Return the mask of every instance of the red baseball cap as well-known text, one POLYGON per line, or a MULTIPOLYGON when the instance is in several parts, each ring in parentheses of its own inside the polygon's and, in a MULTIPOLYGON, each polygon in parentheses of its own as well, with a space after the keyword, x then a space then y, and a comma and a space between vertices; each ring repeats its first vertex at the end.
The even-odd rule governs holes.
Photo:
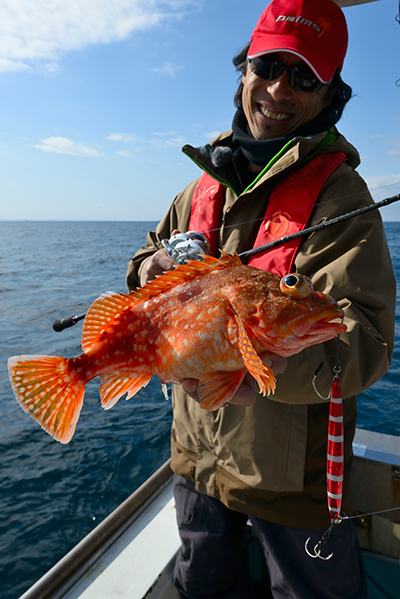
POLYGON ((339 6, 332 0, 273 0, 264 11, 259 19, 251 37, 251 43, 248 53, 248 58, 252 59, 267 54, 277 52, 289 52, 298 56, 309 66, 321 82, 328 83, 332 78, 337 69, 341 70, 347 49, 348 39, 348 32, 345 17, 339 6))

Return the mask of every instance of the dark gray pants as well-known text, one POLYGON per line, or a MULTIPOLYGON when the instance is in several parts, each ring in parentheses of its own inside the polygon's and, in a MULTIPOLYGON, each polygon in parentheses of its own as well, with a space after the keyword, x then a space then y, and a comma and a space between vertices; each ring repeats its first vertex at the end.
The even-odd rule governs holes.
POLYGON ((248 586, 249 579, 246 552, 246 526, 249 519, 262 546, 271 582, 271 591, 274 599, 368 599, 367 584, 355 526, 350 520, 334 528, 322 554, 335 553, 330 560, 312 559, 305 551, 305 542, 311 535, 310 552, 326 531, 294 528, 275 524, 230 510, 218 500, 194 491, 194 484, 175 474, 174 487, 178 523, 182 544, 177 557, 175 568, 175 584, 184 596, 190 599, 244 599, 251 596, 248 586))

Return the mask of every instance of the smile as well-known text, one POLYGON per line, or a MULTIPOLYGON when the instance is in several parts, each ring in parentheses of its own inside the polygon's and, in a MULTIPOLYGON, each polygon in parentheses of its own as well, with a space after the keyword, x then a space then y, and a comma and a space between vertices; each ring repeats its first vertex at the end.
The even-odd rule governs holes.
POLYGON ((260 110, 263 115, 269 119, 273 120, 282 121, 289 119, 292 115, 287 113, 275 112, 272 111, 265 107, 261 105, 258 106, 260 106, 260 110))

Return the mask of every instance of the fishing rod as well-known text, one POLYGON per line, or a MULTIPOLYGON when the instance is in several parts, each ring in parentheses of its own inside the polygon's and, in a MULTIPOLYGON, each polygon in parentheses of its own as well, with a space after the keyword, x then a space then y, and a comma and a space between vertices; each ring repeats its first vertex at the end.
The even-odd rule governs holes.
POLYGON ((335 217, 317 225, 307 228, 303 230, 281 238, 269 243, 247 251, 243 252, 238 256, 241 258, 246 258, 257 253, 271 249, 295 239, 309 234, 313 232, 348 219, 393 203, 400 200, 400 194, 387 198, 381 201, 336 217, 335 217))
POLYGON ((70 317, 57 320, 52 324, 53 328, 56 332, 60 332, 65 329, 73 326, 79 321, 84 319, 86 315, 87 314, 84 314, 80 315, 75 315, 70 317))
MULTIPOLYGON (((269 250, 293 240, 307 235, 313 232, 365 213, 391 204, 400 200, 400 193, 381 201, 333 218, 311 227, 284 237, 278 239, 269 243, 246 251, 239 254, 240 259, 244 259, 261 252, 269 250)), ((172 244, 167 240, 163 240, 163 244, 169 254, 179 263, 184 262, 185 247, 190 249, 190 252, 186 254, 186 258, 195 259, 193 252, 193 244, 198 245, 204 253, 204 237, 200 234, 195 232, 174 235, 178 243, 172 244), (203 238, 199 244, 199 237, 203 238), (175 259, 179 256, 179 260, 175 259)), ((74 316, 57 320, 53 323, 53 329, 58 332, 73 326, 79 321, 85 318, 86 314, 74 316)))

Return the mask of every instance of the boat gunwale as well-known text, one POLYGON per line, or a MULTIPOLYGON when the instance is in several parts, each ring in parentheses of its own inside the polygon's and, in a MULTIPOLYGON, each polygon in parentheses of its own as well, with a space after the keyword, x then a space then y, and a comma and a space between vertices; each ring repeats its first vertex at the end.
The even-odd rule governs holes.
POLYGON ((20 599, 60 599, 93 564, 129 527, 143 512, 147 507, 170 483, 173 473, 170 467, 171 459, 169 459, 119 506, 86 536, 20 597, 20 599))

